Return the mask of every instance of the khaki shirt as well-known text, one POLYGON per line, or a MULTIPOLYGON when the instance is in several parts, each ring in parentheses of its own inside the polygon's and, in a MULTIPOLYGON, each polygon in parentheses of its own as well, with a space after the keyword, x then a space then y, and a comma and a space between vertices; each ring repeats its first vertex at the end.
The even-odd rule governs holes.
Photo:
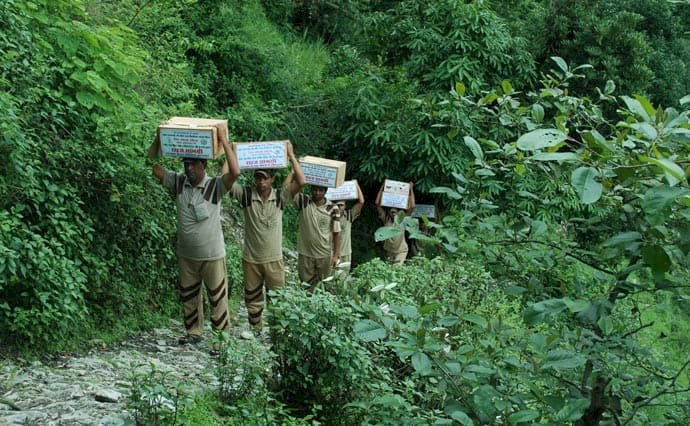
POLYGON ((277 261, 282 259, 282 215, 284 206, 289 204, 291 197, 290 189, 285 187, 280 190, 272 188, 268 198, 264 203, 254 187, 244 186, 234 183, 231 189, 234 198, 238 200, 244 213, 244 241, 242 258, 246 261, 252 263, 265 263, 277 261))
POLYGON ((211 178, 207 174, 198 185, 193 187, 185 175, 165 170, 161 184, 172 194, 176 201, 177 211, 177 255, 189 259, 198 261, 219 259, 224 257, 226 253, 220 218, 221 218, 221 198, 227 192, 221 176, 211 178))
POLYGON ((294 204, 300 211, 300 217, 298 237, 298 253, 301 255, 316 258, 323 258, 332 256, 332 233, 339 233, 341 229, 340 225, 339 208, 329 201, 318 207, 311 199, 311 197, 305 194, 297 193, 294 199, 294 204))
POLYGON ((352 222, 358 218, 360 214, 355 214, 354 208, 346 208, 340 218, 340 225, 341 229, 340 234, 340 256, 346 256, 352 254, 351 240, 351 230, 352 222))

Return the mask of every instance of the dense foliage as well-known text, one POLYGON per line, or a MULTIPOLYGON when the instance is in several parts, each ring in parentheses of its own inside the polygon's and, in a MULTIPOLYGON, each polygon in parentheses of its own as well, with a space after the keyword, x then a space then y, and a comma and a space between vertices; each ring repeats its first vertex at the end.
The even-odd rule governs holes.
MULTIPOLYGON (((270 324, 274 354, 255 354, 260 345, 228 342, 217 367, 221 392, 212 402, 176 393, 154 372, 139 379, 133 408, 143 420, 170 421, 170 417, 141 402, 141 396, 162 392, 176 403, 171 422, 198 417, 193 407, 209 406, 215 415, 250 422, 380 424, 566 423, 597 424, 677 423, 690 416, 687 335, 690 234, 690 112, 687 32, 690 28, 690 6, 679 1, 502 1, 315 1, 147 0, 5 0, 0 18, 0 195, 0 341, 5 348, 56 351, 86 344, 91 337, 149 325, 157 316, 179 315, 175 285, 173 205, 154 181, 142 159, 158 121, 173 115, 228 117, 232 140, 291 139, 298 152, 348 160, 348 174, 360 180, 369 196, 384 177, 414 181, 420 197, 443 203, 444 219, 422 235, 418 221, 400 217, 396 229, 376 232, 379 240, 404 229, 442 257, 416 259, 401 269, 373 260, 311 294, 294 285, 276 296, 270 324), (230 353, 244 353, 240 364, 230 353)), ((227 241, 233 290, 239 289, 238 242, 227 241)), ((287 210, 285 242, 294 241, 294 211, 287 210)))

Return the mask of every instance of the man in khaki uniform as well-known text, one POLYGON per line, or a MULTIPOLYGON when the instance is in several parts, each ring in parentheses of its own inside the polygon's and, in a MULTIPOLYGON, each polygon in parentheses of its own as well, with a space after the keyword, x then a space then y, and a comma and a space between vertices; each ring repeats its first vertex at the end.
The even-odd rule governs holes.
MULTIPOLYGON (((222 138, 221 142, 226 155, 226 164, 223 168, 229 171, 218 177, 209 177, 206 173, 207 160, 188 158, 183 158, 184 174, 177 173, 164 169, 160 164, 152 164, 153 174, 171 194, 175 198, 177 209, 177 254, 180 273, 179 282, 184 311, 185 336, 179 339, 180 344, 195 344, 201 341, 204 321, 203 302, 201 291, 202 280, 206 287, 211 308, 211 323, 214 330, 228 331, 229 327, 227 279, 225 244, 220 221, 222 196, 229 190, 240 173, 239 165, 227 141, 222 138)), ((147 153, 148 160, 153 160, 159 152, 159 141, 157 137, 147 153)))
POLYGON ((337 263, 340 256, 340 223, 339 210, 325 198, 326 188, 321 186, 311 185, 311 195, 299 193, 294 197, 294 204, 300 211, 300 218, 298 234, 298 273, 302 282, 307 282, 313 286, 330 275, 332 269, 337 263))
MULTIPOLYGON (((356 204, 349 208, 346 208, 346 202, 343 200, 333 200, 333 203, 339 208, 340 222, 340 255, 338 263, 351 264, 352 259, 351 234, 351 228, 352 224, 360 215, 364 202, 364 196, 357 182, 356 186, 358 198, 356 204)), ((343 268, 346 273, 350 272, 350 266, 343 268)))
POLYGON ((275 289, 284 285, 285 279, 282 250, 282 211, 305 184, 304 176, 294 154, 292 146, 288 141, 287 152, 294 171, 295 181, 286 182, 280 190, 272 188, 275 179, 274 171, 269 169, 255 170, 254 175, 255 184, 253 187, 236 184, 232 185, 232 194, 239 202, 244 214, 244 237, 243 254, 244 292, 249 324, 255 332, 261 332, 265 293, 264 286, 268 289, 275 289))
MULTIPOLYGON (((404 237, 404 230, 398 235, 384 240, 383 246, 386 258, 390 262, 395 265, 402 265, 407 258, 408 250, 408 246, 404 237)), ((395 208, 383 207, 380 205, 384 187, 382 184, 376 199, 376 204, 380 221, 387 227, 394 227, 395 223, 395 218, 401 210, 395 208)), ((412 181, 410 187, 408 201, 408 207, 405 211, 405 215, 410 215, 414 209, 415 205, 415 200, 412 181)))

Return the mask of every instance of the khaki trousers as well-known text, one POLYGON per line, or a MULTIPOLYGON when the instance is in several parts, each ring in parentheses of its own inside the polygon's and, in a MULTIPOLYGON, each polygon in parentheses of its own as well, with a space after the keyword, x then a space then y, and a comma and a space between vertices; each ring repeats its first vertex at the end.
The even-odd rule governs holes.
POLYGON ((273 290, 282 287, 285 282, 284 264, 282 260, 264 263, 252 263, 243 259, 245 304, 248 314, 248 319, 249 323, 256 331, 260 331, 263 325, 262 316, 264 308, 269 302, 267 291, 265 291, 264 286, 269 290, 273 290))
POLYGON ((202 336, 204 320, 203 299, 201 288, 202 280, 205 285, 208 299, 211 309, 211 324, 213 329, 225 331, 229 329, 227 280, 226 261, 225 256, 221 259, 206 261, 197 261, 178 256, 178 261, 180 273, 179 282, 184 311, 184 322, 187 334, 191 336, 202 336))
POLYGON ((313 286, 325 278, 329 276, 331 272, 331 257, 319 258, 315 258, 299 254, 298 259, 298 274, 302 282, 307 282, 313 286))

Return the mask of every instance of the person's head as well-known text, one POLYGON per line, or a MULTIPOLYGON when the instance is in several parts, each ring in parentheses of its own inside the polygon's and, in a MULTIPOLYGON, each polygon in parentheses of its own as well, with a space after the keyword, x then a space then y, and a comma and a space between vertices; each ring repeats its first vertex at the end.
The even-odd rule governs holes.
POLYGON ((259 169, 254 171, 254 179, 255 185, 257 192, 262 193, 271 189, 275 179, 274 170, 270 169, 259 169))
POLYGON ((311 188, 311 197, 314 202, 321 202, 319 201, 325 200, 325 196, 327 189, 326 187, 316 185, 312 185, 311 188))
POLYGON ((184 172, 191 184, 196 185, 203 179, 205 175, 205 171, 207 164, 207 160, 203 159, 193 158, 183 158, 184 172))
POLYGON ((388 207, 388 215, 393 218, 397 216, 400 211, 399 209, 394 207, 390 207, 389 209, 388 207))
POLYGON ((344 200, 334 200, 333 203, 337 206, 341 213, 343 213, 345 209, 346 205, 346 204, 344 200))

